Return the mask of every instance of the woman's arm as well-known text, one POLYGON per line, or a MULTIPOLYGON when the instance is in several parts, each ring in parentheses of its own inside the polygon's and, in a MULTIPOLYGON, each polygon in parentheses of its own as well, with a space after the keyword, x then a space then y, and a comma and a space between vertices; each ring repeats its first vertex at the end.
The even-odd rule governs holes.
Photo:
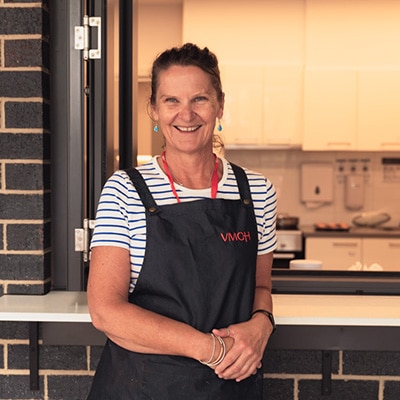
MULTIPOLYGON (((261 313, 256 313, 250 320, 239 324, 234 324, 229 327, 229 336, 235 340, 232 348, 227 354, 224 360, 215 370, 219 377, 226 379, 235 379, 239 381, 244 379, 255 373, 257 368, 260 368, 263 355, 270 336, 273 330, 272 324, 267 316, 261 313)), ((272 298, 271 294, 272 286, 271 273, 273 257, 272 253, 257 256, 255 300, 254 298, 253 310, 262 309, 272 312, 272 298)), ((227 327, 222 329, 212 331, 216 334, 226 338, 228 335, 227 327)))
POLYGON ((201 332, 186 324, 168 318, 142 308, 128 302, 128 290, 130 279, 130 273, 129 250, 110 246, 94 247, 92 251, 88 285, 88 305, 93 324, 98 330, 102 331, 113 341, 120 346, 132 351, 146 353, 179 355, 203 360, 207 360, 212 352, 213 340, 211 336, 201 332))

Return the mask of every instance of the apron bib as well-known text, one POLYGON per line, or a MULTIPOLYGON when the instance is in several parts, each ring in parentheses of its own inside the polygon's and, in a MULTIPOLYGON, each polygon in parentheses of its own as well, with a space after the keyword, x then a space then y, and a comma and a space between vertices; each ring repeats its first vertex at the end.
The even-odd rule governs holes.
MULTIPOLYGON (((241 168, 231 164, 237 178, 241 200, 207 199, 158 207, 140 173, 135 169, 127 171, 141 198, 146 210, 146 222, 147 236, 144 262, 135 289, 129 298, 130 302, 173 319, 184 322, 203 332, 248 320, 252 310, 255 288, 255 273, 258 241, 256 224, 247 177, 241 168)), ((111 341, 107 340, 88 399, 185 400, 260 400, 262 396, 262 371, 241 382, 219 379, 211 369, 195 360, 184 357, 135 353, 122 348, 111 341)))

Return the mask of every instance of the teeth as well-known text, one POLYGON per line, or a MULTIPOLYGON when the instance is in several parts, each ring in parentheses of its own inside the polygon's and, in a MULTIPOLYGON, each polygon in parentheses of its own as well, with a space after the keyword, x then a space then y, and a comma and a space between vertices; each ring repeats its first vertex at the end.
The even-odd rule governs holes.
POLYGON ((192 132, 198 129, 199 127, 200 126, 186 127, 177 126, 175 127, 181 131, 188 132, 192 132))

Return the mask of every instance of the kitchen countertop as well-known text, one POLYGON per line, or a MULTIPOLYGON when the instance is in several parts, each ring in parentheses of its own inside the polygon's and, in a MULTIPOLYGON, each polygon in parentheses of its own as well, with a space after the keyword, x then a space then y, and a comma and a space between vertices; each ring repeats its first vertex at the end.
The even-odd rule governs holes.
POLYGON ((17 321, 40 322, 91 322, 91 320, 88 309, 86 292, 60 291, 52 291, 45 295, 3 295, 0 299, 0 321, 17 321))
MULTIPOLYGON (((274 313, 277 325, 321 326, 400 326, 400 296, 334 295, 321 295, 273 294, 274 313)), ((85 292, 53 291, 45 295, 5 295, 0 298, 0 320, 5 321, 54 322, 91 322, 85 292)))
POLYGON ((349 231, 327 231, 315 230, 314 226, 301 226, 300 229, 303 233, 304 237, 340 237, 347 238, 358 237, 365 238, 400 238, 400 228, 378 228, 356 227, 351 227, 349 231))

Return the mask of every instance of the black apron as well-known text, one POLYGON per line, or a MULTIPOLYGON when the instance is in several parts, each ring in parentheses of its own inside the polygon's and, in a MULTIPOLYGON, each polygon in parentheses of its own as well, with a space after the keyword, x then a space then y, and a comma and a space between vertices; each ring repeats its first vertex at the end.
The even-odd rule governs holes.
MULTIPOLYGON (((135 168, 127 171, 141 198, 146 209, 147 240, 144 262, 135 289, 129 298, 130 302, 176 320, 184 322, 203 332, 209 332, 214 329, 249 320, 254 300, 257 250, 258 241, 257 229, 248 181, 243 169, 231 164, 236 176, 240 193, 241 200, 207 199, 158 207, 140 174, 135 168)), ((129 400, 262 400, 262 371, 241 382, 220 379, 213 370, 193 359, 176 356, 144 354, 128 351, 107 339, 93 382, 88 400, 129 400)))

